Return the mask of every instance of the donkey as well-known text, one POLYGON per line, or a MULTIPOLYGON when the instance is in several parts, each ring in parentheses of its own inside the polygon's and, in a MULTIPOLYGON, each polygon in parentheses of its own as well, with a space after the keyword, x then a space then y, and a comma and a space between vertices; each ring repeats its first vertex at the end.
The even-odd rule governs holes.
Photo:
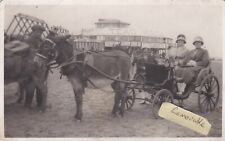
POLYGON ((47 94, 47 90, 46 79, 48 75, 49 68, 48 64, 54 57, 52 44, 50 40, 45 40, 43 44, 42 43, 42 48, 37 51, 33 52, 31 48, 26 48, 28 49, 20 51, 20 53, 14 52, 13 52, 9 49, 7 49, 7 46, 16 46, 18 47, 14 47, 17 48, 25 46, 29 46, 25 43, 20 41, 13 41, 5 44, 4 53, 5 51, 4 60, 4 82, 5 84, 17 81, 19 83, 20 89, 20 93, 19 97, 18 102, 21 102, 23 99, 24 93, 26 93, 25 106, 30 108, 35 88, 39 89, 38 90, 37 99, 37 105, 40 110, 44 112, 46 108, 47 94))
POLYGON ((83 95, 87 86, 87 82, 93 82, 90 80, 92 79, 94 83, 98 83, 99 84, 102 79, 110 81, 103 81, 106 85, 106 83, 110 85, 110 84, 115 93, 114 100, 114 105, 112 110, 112 114, 115 118, 118 113, 122 116, 124 115, 124 111, 126 94, 126 86, 127 84, 120 81, 115 80, 129 80, 129 72, 131 67, 131 63, 129 55, 123 51, 119 50, 115 50, 111 51, 98 53, 94 52, 90 53, 80 52, 74 50, 72 44, 64 39, 59 41, 54 42, 56 43, 55 50, 56 48, 58 56, 55 61, 61 66, 61 73, 67 77, 69 81, 72 85, 75 97, 76 105, 76 113, 74 117, 77 120, 82 120, 83 113, 82 109, 83 105, 83 95), (107 80, 106 78, 107 75, 107 80))

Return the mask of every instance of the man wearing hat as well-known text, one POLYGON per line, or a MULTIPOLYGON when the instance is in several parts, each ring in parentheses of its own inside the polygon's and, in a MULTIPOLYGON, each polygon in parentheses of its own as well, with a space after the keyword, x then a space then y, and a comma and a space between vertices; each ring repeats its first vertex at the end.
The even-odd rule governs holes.
POLYGON ((43 41, 41 35, 42 37, 42 35, 45 30, 45 28, 43 26, 39 25, 35 25, 31 28, 32 30, 32 31, 29 35, 27 39, 25 39, 25 42, 29 44, 31 48, 35 50, 38 49, 43 41))
MULTIPOLYGON (((184 68, 180 68, 182 69, 182 76, 183 82, 189 87, 193 87, 194 89, 194 86, 190 84, 195 80, 195 79, 202 68, 204 68, 208 66, 210 59, 209 61, 209 56, 208 51, 202 48, 203 44, 204 44, 203 39, 202 37, 198 36, 194 38, 193 44, 195 47, 196 48, 192 50, 187 54, 182 63, 182 65, 186 65, 191 66, 193 67, 184 68)), ((190 89, 190 93, 191 91, 193 89, 190 89)))
MULTIPOLYGON (((31 27, 32 32, 31 32, 25 40, 25 41, 30 47, 32 54, 35 54, 39 48, 40 48, 43 42, 42 35, 45 30, 45 28, 43 26, 39 25, 35 25, 31 27)), ((34 91, 36 87, 36 85, 34 81, 29 81, 29 83, 26 83, 26 91, 30 94, 26 94, 25 104, 28 108, 31 103, 34 95, 34 91)), ((39 89, 37 89, 36 98, 38 106, 39 105, 41 104, 40 100, 44 98, 42 96, 39 89)), ((36 69, 36 72, 43 72, 43 70, 41 70, 45 67, 37 67, 39 68, 34 68, 36 69)), ((34 63, 33 61, 35 60, 27 60, 27 63, 33 64, 34 63)), ((43 89, 47 89, 46 86, 47 88, 46 84, 43 89)))
POLYGON ((71 37, 71 35, 67 34, 69 35, 60 35, 57 33, 57 29, 53 29, 48 31, 50 32, 49 33, 47 37, 49 39, 56 43, 60 42, 61 40, 65 40, 71 37))
POLYGON ((58 29, 54 28, 50 30, 49 29, 49 33, 47 37, 48 39, 53 40, 57 37, 58 33, 57 35, 57 30, 58 29))

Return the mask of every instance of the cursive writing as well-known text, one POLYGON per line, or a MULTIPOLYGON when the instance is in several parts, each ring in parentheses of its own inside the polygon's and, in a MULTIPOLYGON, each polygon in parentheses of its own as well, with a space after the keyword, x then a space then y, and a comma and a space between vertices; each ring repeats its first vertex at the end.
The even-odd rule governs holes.
POLYGON ((194 123, 198 125, 200 125, 200 127, 204 128, 205 127, 205 123, 203 118, 199 117, 194 117, 181 112, 179 109, 179 107, 174 107, 171 111, 171 113, 175 114, 177 116, 182 118, 186 120, 192 121, 194 123))

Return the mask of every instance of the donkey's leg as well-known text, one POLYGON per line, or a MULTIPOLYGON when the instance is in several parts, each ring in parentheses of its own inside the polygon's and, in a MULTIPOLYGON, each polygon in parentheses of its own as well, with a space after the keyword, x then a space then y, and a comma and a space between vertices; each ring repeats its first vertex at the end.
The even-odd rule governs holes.
POLYGON ((126 84, 122 83, 120 83, 120 103, 121 101, 119 109, 120 110, 119 114, 123 117, 124 113, 125 109, 124 111, 125 107, 125 104, 127 95, 126 88, 126 84))
POLYGON ((83 99, 84 89, 82 81, 82 79, 80 79, 80 76, 70 75, 72 76, 68 76, 68 78, 73 88, 74 93, 75 97, 76 107, 76 113, 74 117, 74 118, 78 120, 82 120, 83 113, 82 109, 83 105, 83 99))
MULTIPOLYGON (((130 74, 127 72, 130 72, 131 64, 131 62, 126 60, 120 60, 122 61, 117 61, 121 63, 119 66, 121 67, 119 67, 120 69, 120 78, 118 79, 123 80, 130 80, 130 74)), ((127 84, 125 83, 120 82, 119 84, 120 100, 121 104, 120 105, 120 115, 123 116, 124 114, 125 105, 127 96, 127 84)))
POLYGON ((120 96, 121 94, 120 103, 121 101, 119 109, 120 110, 119 114, 123 117, 124 116, 125 102, 125 98, 126 98, 125 94, 126 92, 125 91, 121 91, 120 96))
POLYGON ((45 73, 41 73, 39 74, 41 79, 40 79, 43 85, 44 84, 43 88, 46 90, 44 90, 44 96, 43 93, 42 95, 43 91, 41 91, 37 86, 36 89, 36 97, 37 107, 40 107, 45 105, 46 107, 47 105, 47 95, 48 91, 47 80, 49 71, 48 68, 44 67, 42 67, 42 72, 46 72, 45 73))
POLYGON ((36 90, 36 97, 37 107, 41 107, 43 99, 42 94, 41 96, 41 92, 38 88, 34 89, 36 90))
POLYGON ((115 117, 117 116, 117 112, 119 108, 119 94, 117 93, 115 93, 114 98, 114 105, 112 111, 112 116, 115 117))
POLYGON ((17 103, 20 103, 24 100, 25 90, 24 82, 19 81, 19 89, 18 94, 19 92, 19 98, 17 99, 17 103))
POLYGON ((82 120, 83 114, 82 110, 83 108, 83 90, 81 89, 78 90, 77 88, 76 90, 74 90, 76 105, 76 113, 74 117, 74 118, 78 120, 82 120))
POLYGON ((122 116, 123 116, 125 107, 125 102, 127 94, 126 91, 126 84, 124 83, 117 82, 113 82, 111 85, 115 93, 114 102, 113 110, 112 111, 112 115, 115 116, 116 116, 117 112, 118 111, 120 112, 118 113, 122 116))
POLYGON ((40 107, 42 112, 45 112, 47 107, 47 97, 48 89, 46 84, 45 86, 44 82, 41 86, 41 88, 39 87, 41 95, 40 94, 41 98, 41 106, 40 107))
POLYGON ((115 117, 117 116, 117 112, 119 108, 120 99, 119 84, 118 82, 113 82, 111 85, 111 86, 113 89, 115 93, 114 98, 114 105, 112 110, 112 114, 114 118, 115 117))
POLYGON ((30 82, 26 83, 24 87, 25 89, 26 94, 25 95, 25 104, 24 102, 25 107, 26 107, 30 108, 31 106, 32 101, 33 99, 35 87, 35 85, 33 81, 28 81, 30 82))
POLYGON ((40 107, 39 107, 42 112, 45 112, 47 103, 47 91, 48 93, 47 85, 45 80, 40 78, 36 76, 34 76, 33 79, 36 87, 35 88, 39 90, 38 94, 40 94, 39 96, 41 97, 42 101, 40 107))

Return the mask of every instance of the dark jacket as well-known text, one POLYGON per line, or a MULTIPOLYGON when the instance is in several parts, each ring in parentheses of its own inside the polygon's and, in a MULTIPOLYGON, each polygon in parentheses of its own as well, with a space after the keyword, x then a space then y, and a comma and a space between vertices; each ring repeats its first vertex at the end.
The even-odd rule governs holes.
POLYGON ((186 64, 191 60, 196 61, 197 65, 197 66, 206 67, 209 63, 209 55, 207 50, 200 48, 196 49, 194 49, 190 51, 184 60, 184 62, 182 63, 186 64))
POLYGON ((42 38, 38 35, 33 32, 27 37, 29 38, 25 39, 25 42, 29 44, 32 49, 39 49, 39 48, 43 42, 42 38))

